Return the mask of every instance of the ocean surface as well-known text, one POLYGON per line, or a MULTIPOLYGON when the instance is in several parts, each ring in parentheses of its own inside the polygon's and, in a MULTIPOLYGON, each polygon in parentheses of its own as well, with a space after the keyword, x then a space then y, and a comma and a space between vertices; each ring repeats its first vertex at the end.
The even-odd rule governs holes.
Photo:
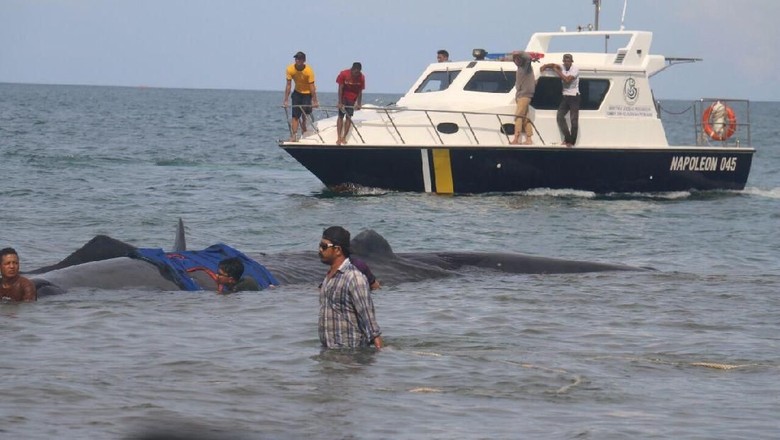
MULTIPOLYGON (((143 247, 172 247, 177 219, 185 220, 190 250, 224 242, 248 253, 314 250, 324 227, 339 223, 355 233, 370 228, 385 236, 396 251, 508 251, 552 257, 653 267, 656 271, 550 275, 517 275, 470 269, 458 277, 384 286, 374 297, 387 348, 376 354, 321 352, 317 335, 317 285, 287 285, 263 292, 218 296, 210 292, 74 291, 28 304, 0 304, 0 439, 133 439, 147 433, 178 432, 194 438, 321 439, 777 439, 780 429, 780 102, 751 102, 755 158, 746 190, 698 193, 596 195, 587 192, 538 190, 523 193, 451 196, 366 190, 355 194, 334 194, 275 144, 288 135, 280 92, 0 84, 0 247, 13 246, 20 252, 23 270, 56 263, 100 233, 143 247)), ((663 118, 672 143, 692 143, 693 116, 687 101, 663 101, 663 118)), ((366 103, 391 103, 398 95, 368 95, 366 103)))

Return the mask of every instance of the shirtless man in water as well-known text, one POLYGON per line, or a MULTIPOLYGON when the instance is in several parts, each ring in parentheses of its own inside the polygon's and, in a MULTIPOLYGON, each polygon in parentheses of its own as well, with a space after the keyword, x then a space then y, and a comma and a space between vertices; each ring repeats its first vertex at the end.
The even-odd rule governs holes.
POLYGON ((5 248, 0 251, 0 275, 2 275, 0 282, 0 300, 6 300, 31 302, 37 300, 37 293, 35 285, 28 278, 19 275, 19 271, 20 267, 18 253, 12 248, 5 248))

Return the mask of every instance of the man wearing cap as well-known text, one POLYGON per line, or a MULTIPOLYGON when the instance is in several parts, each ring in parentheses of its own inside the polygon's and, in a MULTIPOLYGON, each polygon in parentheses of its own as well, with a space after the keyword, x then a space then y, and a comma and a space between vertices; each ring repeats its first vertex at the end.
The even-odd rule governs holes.
POLYGON ((542 66, 540 70, 552 70, 558 75, 562 82, 562 99, 557 112, 557 122, 560 130, 564 138, 563 144, 569 147, 573 147, 576 142, 578 131, 578 116, 580 104, 579 83, 579 71, 577 67, 573 66, 573 56, 570 54, 564 54, 562 60, 562 66, 554 63, 549 63, 542 66), (571 122, 571 129, 570 131, 565 118, 567 112, 569 113, 571 122))
POLYGON ((333 226, 324 230, 319 245, 319 257, 324 264, 329 265, 329 269, 320 287, 320 306, 318 327, 319 337, 323 346, 327 348, 351 348, 368 347, 373 344, 379 350, 383 345, 380 328, 376 320, 374 306, 366 276, 350 262, 350 233, 341 226, 333 226))
POLYGON ((339 111, 337 121, 337 145, 346 144, 346 139, 352 123, 351 118, 356 110, 360 110, 362 99, 362 93, 365 88, 365 77, 362 73, 362 64, 359 62, 354 62, 351 68, 341 71, 337 77, 336 81, 338 85, 338 107, 339 111), (345 113, 349 115, 345 122, 344 118, 345 113))
POLYGON ((313 108, 318 107, 318 101, 316 93, 315 76, 312 68, 306 64, 306 54, 300 51, 294 55, 294 63, 289 65, 286 70, 286 86, 283 104, 284 108, 288 106, 288 98, 291 96, 292 100, 292 107, 291 135, 290 142, 297 142, 297 132, 300 121, 302 135, 307 131, 307 120, 305 115, 310 115, 313 108), (295 83, 295 87, 291 95, 291 84, 293 80, 295 83))
POLYGON ((531 65, 532 60, 529 54, 523 51, 514 51, 512 54, 513 61, 517 67, 516 76, 516 106, 514 136, 510 144, 520 144, 520 136, 524 131, 526 138, 522 144, 527 145, 532 145, 533 127, 528 117, 529 106, 535 92, 536 80, 531 65))

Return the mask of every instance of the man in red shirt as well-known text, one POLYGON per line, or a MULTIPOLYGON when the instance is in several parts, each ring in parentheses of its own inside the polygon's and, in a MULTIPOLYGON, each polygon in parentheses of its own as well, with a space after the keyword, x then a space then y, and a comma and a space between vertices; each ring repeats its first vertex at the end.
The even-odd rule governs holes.
POLYGON ((362 92, 365 88, 365 76, 361 73, 362 67, 361 63, 355 62, 350 69, 343 70, 338 75, 336 81, 338 85, 338 104, 339 112, 337 122, 337 132, 338 136, 337 145, 346 144, 346 139, 352 124, 351 118, 356 110, 360 110, 362 99, 362 92), (350 116, 344 122, 344 117, 345 113, 350 116))
POLYGON ((33 282, 18 273, 20 268, 18 253, 12 248, 5 248, 0 251, 0 275, 2 275, 0 282, 0 300, 22 301, 29 302, 37 300, 37 293, 36 288, 33 282))

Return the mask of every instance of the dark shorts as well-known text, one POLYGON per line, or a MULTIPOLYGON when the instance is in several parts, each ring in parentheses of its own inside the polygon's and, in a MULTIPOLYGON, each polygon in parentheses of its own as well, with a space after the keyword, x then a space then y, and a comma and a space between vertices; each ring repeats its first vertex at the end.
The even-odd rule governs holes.
POLYGON ((339 117, 344 117, 344 113, 346 112, 350 117, 352 117, 354 113, 354 108, 355 102, 353 101, 344 100, 344 110, 343 112, 340 108, 339 111, 339 117))
POLYGON ((311 94, 304 94, 294 91, 291 96, 292 106, 292 117, 295 119, 300 118, 304 112, 307 114, 311 114, 312 110, 312 98, 311 94))

